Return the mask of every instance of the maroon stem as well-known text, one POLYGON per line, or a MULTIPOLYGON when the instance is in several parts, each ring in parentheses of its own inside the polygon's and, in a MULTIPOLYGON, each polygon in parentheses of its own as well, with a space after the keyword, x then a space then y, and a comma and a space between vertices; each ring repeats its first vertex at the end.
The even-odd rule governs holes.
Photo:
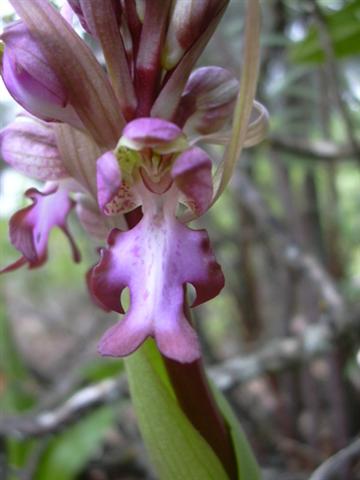
MULTIPOLYGON (((179 403, 182 409, 190 421, 212 448, 222 463, 231 480, 236 480, 238 477, 236 459, 234 450, 229 430, 217 405, 212 394, 201 359, 191 363, 183 364, 162 356, 179 403)), ((187 304, 184 309, 186 316, 190 321, 190 313, 187 304)))

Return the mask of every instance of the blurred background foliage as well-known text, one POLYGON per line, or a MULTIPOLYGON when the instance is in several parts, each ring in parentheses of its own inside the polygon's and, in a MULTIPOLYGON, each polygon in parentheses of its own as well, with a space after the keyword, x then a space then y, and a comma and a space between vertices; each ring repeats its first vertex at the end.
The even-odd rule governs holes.
MULTIPOLYGON (((313 478, 310 473, 344 447, 345 461, 332 460, 330 473, 315 478, 350 480, 360 479, 359 445, 352 456, 346 446, 353 447, 360 430, 360 114, 360 0, 263 0, 262 57, 258 97, 267 107, 271 116, 269 137, 260 146, 244 152, 230 187, 201 223, 209 232, 228 281, 220 297, 194 311, 209 371, 224 390, 244 426, 264 473, 264 479, 291 480, 313 478)), ((96 339, 115 319, 93 307, 86 290, 84 275, 97 258, 95 245, 74 221, 70 224, 82 250, 83 262, 73 266, 65 238, 58 232, 52 233, 48 264, 36 271, 22 270, 0 277, 0 479, 64 480, 149 479, 154 477, 143 450, 122 376, 122 361, 97 358, 96 339)), ((201 60, 201 65, 217 64, 238 73, 241 66, 241 51, 243 0, 232 0, 220 27, 201 60)), ((32 183, 10 171, 0 162, 0 266, 10 263, 17 255, 8 242, 7 224, 10 214, 25 205, 22 194, 32 183)), ((14 114, 12 101, 2 94, 0 125, 6 125, 14 114)))

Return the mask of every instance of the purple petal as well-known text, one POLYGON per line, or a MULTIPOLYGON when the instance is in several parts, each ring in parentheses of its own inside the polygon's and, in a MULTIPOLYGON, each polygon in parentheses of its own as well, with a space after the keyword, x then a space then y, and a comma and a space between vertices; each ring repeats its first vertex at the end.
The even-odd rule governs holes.
POLYGON ((53 127, 55 132, 57 145, 64 164, 71 177, 73 178, 96 198, 96 160, 104 153, 104 149, 100 147, 92 138, 84 133, 65 124, 54 124, 53 127))
POLYGON ((140 203, 139 199, 128 183, 122 180, 120 168, 116 156, 111 152, 107 152, 97 160, 97 198, 100 209, 107 215, 116 215, 130 211, 137 207, 140 203))
POLYGON ((112 231, 109 237, 109 248, 102 251, 101 261, 91 270, 90 287, 93 294, 106 309, 122 312, 120 297, 124 288, 129 287, 131 303, 125 317, 106 333, 100 343, 99 350, 103 355, 122 356, 130 354, 149 336, 154 336, 163 355, 181 362, 190 362, 201 356, 196 334, 184 315, 184 285, 192 282, 198 295, 194 305, 207 301, 217 295, 223 287, 224 281, 223 275, 210 247, 208 237, 205 231, 192 231, 182 224, 171 214, 160 215, 154 211, 146 213, 140 223, 128 232, 122 232, 116 229, 112 231))
POLYGON ((104 209, 107 204, 112 201, 120 188, 122 183, 121 173, 117 159, 113 152, 105 152, 97 161, 97 197, 100 208, 104 209))
POLYGON ((177 187, 185 196, 187 200, 187 204, 192 211, 198 216, 204 213, 209 207, 211 203, 213 194, 213 187, 211 169, 211 161, 206 152, 198 147, 194 147, 187 150, 177 157, 171 171, 171 175, 174 180, 177 187))
POLYGON ((13 122, 7 127, 0 132, 0 154, 4 161, 21 173, 40 180, 58 180, 69 176, 61 158, 56 144, 55 135, 51 125, 23 116, 19 116, 17 120, 13 122))
POLYGON ((121 139, 121 144, 136 150, 147 148, 166 150, 166 154, 171 152, 173 147, 178 148, 178 142, 184 138, 181 129, 173 123, 159 118, 144 117, 136 119, 127 124, 123 131, 121 139))
POLYGON ((52 229, 57 226, 64 232, 68 239, 72 248, 73 258, 75 262, 80 261, 80 255, 66 224, 67 217, 74 206, 74 202, 68 198, 68 194, 65 190, 53 185, 42 193, 34 188, 29 189, 25 195, 32 200, 33 204, 15 213, 10 220, 10 238, 11 242, 22 254, 23 261, 21 259, 11 266, 4 269, 2 273, 18 267, 27 262, 30 268, 35 268, 41 266, 47 259, 47 251, 49 235, 52 229))

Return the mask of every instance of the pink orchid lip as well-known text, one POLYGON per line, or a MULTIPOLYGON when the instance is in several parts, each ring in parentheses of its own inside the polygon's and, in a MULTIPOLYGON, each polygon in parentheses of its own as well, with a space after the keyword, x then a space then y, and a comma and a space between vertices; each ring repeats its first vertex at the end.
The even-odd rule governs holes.
POLYGON ((174 218, 173 205, 176 198, 176 189, 171 189, 164 195, 168 198, 164 202, 158 201, 156 196, 148 192, 142 220, 131 230, 124 232, 114 229, 110 234, 108 240, 108 248, 102 250, 100 262, 89 273, 89 286, 92 294, 105 309, 123 312, 120 300, 122 290, 129 286, 130 294, 130 306, 123 319, 106 332, 99 344, 99 350, 102 355, 117 356, 125 356, 136 350, 148 336, 154 337, 161 352, 166 356, 183 363, 191 362, 200 357, 200 350, 196 334, 184 315, 184 284, 189 283, 194 285, 197 295, 194 306, 209 300, 218 294, 224 285, 224 277, 211 249, 206 231, 193 231, 174 218))

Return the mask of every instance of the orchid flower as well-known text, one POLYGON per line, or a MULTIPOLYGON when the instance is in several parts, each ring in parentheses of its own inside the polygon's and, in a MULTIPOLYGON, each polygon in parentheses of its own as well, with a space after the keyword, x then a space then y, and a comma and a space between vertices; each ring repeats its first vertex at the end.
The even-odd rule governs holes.
POLYGON ((101 249, 99 262, 88 273, 88 283, 92 297, 106 310, 124 313, 121 303, 121 292, 128 287, 130 292, 130 306, 124 317, 105 334, 98 349, 102 355, 125 356, 134 351, 150 336, 154 337, 161 352, 169 358, 185 363, 199 358, 200 350, 196 333, 184 314, 185 288, 190 282, 196 289, 195 306, 217 296, 224 284, 224 276, 211 248, 206 231, 189 229, 186 223, 204 214, 217 199, 228 183, 242 147, 256 144, 263 138, 267 122, 267 110, 254 100, 258 63, 259 1, 249 1, 247 21, 244 66, 240 84, 231 73, 221 67, 204 67, 193 70, 195 63, 211 36, 227 6, 227 0, 133 1, 104 0, 100 9, 95 0, 70 0, 64 17, 46 0, 10 0, 21 19, 6 28, 1 36, 3 48, 1 73, 6 86, 14 98, 28 113, 20 116, 0 133, 0 149, 3 160, 20 172, 47 183, 43 192, 32 190, 26 194, 34 203, 14 215, 10 222, 10 239, 23 256, 4 271, 12 270, 26 263, 33 269, 46 261, 48 234, 53 227, 59 226, 69 238, 75 260, 80 259, 65 220, 74 206, 81 222, 89 234, 103 240, 107 235, 107 246, 101 249), (73 30, 70 6, 85 29, 101 47, 106 66, 104 70, 89 47, 73 30), (215 174, 212 160, 202 147, 202 143, 226 144, 225 154, 215 174), (123 215, 139 207, 142 211, 142 219, 130 229, 126 228, 123 215))

